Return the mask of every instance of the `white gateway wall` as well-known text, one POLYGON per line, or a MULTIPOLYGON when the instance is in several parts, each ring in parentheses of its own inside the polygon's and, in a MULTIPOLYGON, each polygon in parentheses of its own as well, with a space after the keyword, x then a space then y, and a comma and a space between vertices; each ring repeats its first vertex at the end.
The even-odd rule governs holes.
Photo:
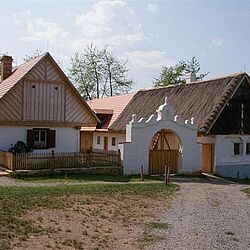
POLYGON ((218 175, 226 177, 239 178, 243 179, 250 178, 250 154, 246 151, 247 143, 250 143, 250 135, 216 135, 215 156, 215 171, 218 175), (236 155, 234 153, 234 143, 240 143, 240 153, 236 155))
MULTIPOLYGON (((51 152, 51 150, 55 150, 55 152, 79 152, 79 138, 80 134, 79 131, 74 128, 58 127, 57 128, 51 127, 46 127, 56 131, 56 146, 57 147, 43 150, 34 150, 34 152, 51 152)), ((18 141, 22 141, 26 143, 27 143, 27 130, 29 129, 33 129, 33 127, 13 126, 0 126, 0 150, 7 150, 12 146, 18 141)), ((38 127, 36 126, 36 128, 40 128, 38 127)), ((45 127, 40 127, 43 128, 45 127)))
POLYGON ((140 165, 144 166, 145 173, 149 173, 149 149, 151 140, 157 132, 163 129, 167 129, 175 133, 178 137, 181 145, 180 154, 180 165, 177 173, 193 173, 201 170, 201 144, 197 144, 197 126, 193 124, 193 119, 190 121, 184 121, 176 116, 173 115, 173 110, 171 106, 169 106, 166 99, 165 103, 158 108, 157 115, 151 115, 146 121, 143 117, 138 121, 134 114, 132 120, 126 127, 126 143, 123 144, 123 162, 124 174, 138 174, 140 170, 140 165))

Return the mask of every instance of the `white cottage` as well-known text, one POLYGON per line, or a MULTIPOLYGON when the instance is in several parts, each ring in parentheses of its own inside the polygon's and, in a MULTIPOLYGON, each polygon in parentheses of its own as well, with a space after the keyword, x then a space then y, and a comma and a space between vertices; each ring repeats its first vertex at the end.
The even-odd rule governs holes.
POLYGON ((0 59, 0 150, 7 150, 18 141, 23 141, 33 148, 35 152, 39 151, 46 152, 53 150, 56 152, 78 152, 80 148, 79 142, 80 140, 80 130, 81 126, 95 126, 99 120, 91 109, 79 94, 49 53, 47 53, 14 68, 12 66, 12 57, 3 55, 0 59))
POLYGON ((203 81, 196 81, 178 85, 138 91, 132 98, 108 129, 109 133, 126 133, 126 139, 122 145, 124 170, 125 174, 138 173, 142 164, 146 172, 150 174, 163 174, 164 165, 170 165, 172 173, 179 173, 203 171, 229 177, 250 178, 250 83, 249 76, 245 73, 240 73, 219 78, 203 81))

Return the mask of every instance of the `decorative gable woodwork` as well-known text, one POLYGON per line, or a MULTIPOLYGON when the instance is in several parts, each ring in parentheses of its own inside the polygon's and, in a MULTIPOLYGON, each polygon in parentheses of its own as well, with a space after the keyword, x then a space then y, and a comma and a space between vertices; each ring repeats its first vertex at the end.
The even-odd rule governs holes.
POLYGON ((24 78, 14 85, 0 101, 0 122, 3 123, 14 122, 18 125, 25 124, 36 124, 44 126, 47 124, 51 126, 56 125, 65 126, 82 126, 97 125, 94 116, 88 106, 83 104, 84 102, 71 84, 66 78, 60 69, 50 56, 45 56, 26 74, 24 78))
POLYGON ((6 96, 3 97, 1 102, 0 103, 0 120, 13 121, 23 120, 22 119, 22 105, 23 101, 22 90, 22 84, 19 84, 14 87, 12 91, 8 92, 6 96))

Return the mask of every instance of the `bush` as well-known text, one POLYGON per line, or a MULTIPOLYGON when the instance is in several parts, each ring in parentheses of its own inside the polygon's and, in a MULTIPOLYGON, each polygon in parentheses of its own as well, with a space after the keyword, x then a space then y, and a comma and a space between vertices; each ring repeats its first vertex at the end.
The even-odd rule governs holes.
POLYGON ((31 152, 32 148, 31 147, 26 145, 27 144, 22 141, 17 141, 17 143, 8 150, 9 152, 14 153, 26 153, 31 152))

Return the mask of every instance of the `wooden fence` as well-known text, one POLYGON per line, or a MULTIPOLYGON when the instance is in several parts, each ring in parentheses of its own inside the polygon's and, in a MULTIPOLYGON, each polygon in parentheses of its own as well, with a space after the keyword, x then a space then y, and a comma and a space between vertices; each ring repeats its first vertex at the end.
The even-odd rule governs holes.
POLYGON ((47 169, 70 168, 85 168, 94 167, 117 166, 121 166, 121 160, 120 151, 80 151, 82 152, 62 153, 18 153, 14 154, 7 152, 0 152, 0 165, 11 170, 40 170, 47 169))

